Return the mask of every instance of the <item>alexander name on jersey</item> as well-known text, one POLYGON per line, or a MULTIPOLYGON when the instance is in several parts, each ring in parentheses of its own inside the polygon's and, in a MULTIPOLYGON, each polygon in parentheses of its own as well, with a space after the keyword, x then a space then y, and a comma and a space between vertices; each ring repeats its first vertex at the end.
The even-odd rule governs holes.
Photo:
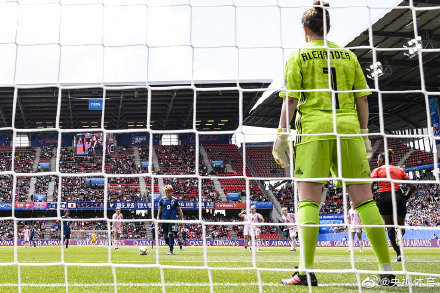
MULTIPOLYGON (((327 59, 327 51, 321 50, 312 50, 301 54, 302 60, 306 61, 314 59, 327 59)), ((337 51, 339 50, 330 50, 331 59, 346 59, 350 60, 350 56, 348 52, 343 50, 337 51)))

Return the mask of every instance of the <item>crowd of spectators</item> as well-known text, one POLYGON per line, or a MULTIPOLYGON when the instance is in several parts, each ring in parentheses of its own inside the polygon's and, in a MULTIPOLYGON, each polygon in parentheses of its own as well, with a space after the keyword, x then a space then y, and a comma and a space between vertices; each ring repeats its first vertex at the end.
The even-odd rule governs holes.
MULTIPOLYGON (((54 155, 54 153, 53 151, 55 147, 53 146, 42 146, 41 149, 40 158, 39 163, 48 163, 50 164, 51 159, 54 155)), ((42 169, 38 168, 39 171, 47 171, 46 169, 42 169)))
POLYGON ((31 177, 17 177, 16 189, 16 193, 15 200, 18 202, 25 202, 30 201, 29 193, 31 177))
POLYGON ((106 163, 105 167, 106 169, 106 173, 113 174, 131 174, 139 172, 135 163, 135 158, 131 147, 118 147, 113 154, 106 155, 106 163))
POLYGON ((65 147, 61 147, 60 154, 60 172, 65 173, 93 173, 102 172, 102 156, 98 155, 75 155, 72 148, 65 147))
POLYGON ((12 220, 8 220, 4 221, 0 221, 0 240, 2 241, 13 240, 14 236, 14 225, 12 220))
POLYGON ((440 226, 440 189, 438 185, 417 184, 417 190, 413 196, 408 200, 407 205, 407 213, 409 216, 407 219, 407 225, 414 226, 427 226, 429 227, 440 226))
MULTIPOLYGON (((173 194, 178 200, 185 201, 199 201, 198 190, 198 179, 194 178, 167 178, 163 180, 165 184, 169 184, 173 186, 173 194)), ((202 179, 202 196, 203 200, 212 201, 217 201, 221 199, 218 193, 215 189, 212 180, 202 179)))
POLYGON ((37 176, 36 179, 35 186, 35 190, 33 194, 31 194, 31 201, 37 201, 34 199, 34 195, 41 194, 47 195, 46 196, 46 200, 44 201, 48 201, 47 196, 49 188, 49 184, 52 180, 54 182, 53 199, 52 201, 57 201, 58 189, 58 176, 37 176))
POLYGON ((140 191, 139 178, 135 177, 125 178, 113 178, 108 178, 108 189, 109 201, 128 201, 126 202, 133 201, 133 202, 140 201, 146 201, 146 195, 142 195, 140 191))
POLYGON ((159 146, 155 146, 155 150, 157 155, 160 170, 159 174, 175 175, 188 174, 195 174, 195 149, 194 145, 161 145, 159 146))
MULTIPOLYGON (((62 185, 61 190, 62 194, 61 201, 71 201, 75 202, 80 201, 86 201, 95 202, 104 200, 104 189, 98 186, 86 183, 86 177, 62 177, 62 185)), ((103 178, 101 177, 95 177, 98 178, 103 178)))
POLYGON ((0 147, 0 171, 10 171, 11 169, 12 147, 0 147))
POLYGON ((15 151, 14 168, 15 172, 25 173, 29 173, 33 171, 33 164, 35 159, 36 153, 36 152, 35 148, 29 147, 16 147, 15 151))
POLYGON ((5 176, 0 176, 0 203, 11 203, 12 201, 12 176, 10 175, 3 175, 5 176))

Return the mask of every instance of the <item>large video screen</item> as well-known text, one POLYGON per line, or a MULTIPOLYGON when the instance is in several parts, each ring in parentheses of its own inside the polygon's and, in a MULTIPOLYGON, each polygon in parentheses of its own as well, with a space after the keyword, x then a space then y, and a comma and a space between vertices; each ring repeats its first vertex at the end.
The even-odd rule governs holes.
POLYGON ((102 155, 105 148, 108 154, 114 153, 114 134, 107 134, 107 149, 103 145, 103 133, 99 132, 97 133, 78 133, 75 139, 76 139, 75 143, 76 147, 76 154, 81 155, 102 155))

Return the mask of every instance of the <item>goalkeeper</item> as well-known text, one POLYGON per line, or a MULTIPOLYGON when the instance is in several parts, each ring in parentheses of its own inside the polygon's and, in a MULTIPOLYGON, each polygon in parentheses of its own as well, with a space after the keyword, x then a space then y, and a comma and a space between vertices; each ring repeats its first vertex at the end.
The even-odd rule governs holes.
MULTIPOLYGON (((371 157, 372 153, 371 143, 366 134, 369 114, 367 96, 371 93, 368 89, 362 70, 355 54, 328 41, 327 46, 331 49, 319 48, 325 46, 324 35, 324 13, 322 7, 314 7, 307 10, 301 18, 307 44, 303 48, 295 50, 288 59, 285 68, 286 92, 281 92, 280 97, 284 98, 277 137, 273 146, 273 155, 277 163, 284 168, 290 167, 287 154, 289 150, 287 127, 297 109, 295 126, 297 135, 295 143, 294 160, 294 176, 299 179, 328 178, 330 171, 333 177, 338 177, 338 162, 337 141, 335 135, 320 135, 310 136, 308 134, 333 133, 333 108, 336 113, 336 130, 338 134, 359 134, 359 136, 340 137, 340 149, 343 178, 368 179, 370 171, 367 157, 371 157), (349 91, 354 90, 357 92, 335 92, 333 98, 330 88, 336 91, 349 91), (321 89, 323 91, 302 92, 302 90, 321 89), (328 65, 328 57, 330 61, 330 69, 328 65)), ((303 227, 299 229, 301 255, 299 272, 295 272, 291 278, 282 280, 282 284, 318 286, 316 276, 311 272, 309 282, 304 269, 313 269, 319 227, 303 227)), ((361 219, 363 225, 380 225, 384 224, 372 195, 370 181, 355 181, 346 182, 349 194, 361 219)), ((299 197, 297 219, 297 223, 304 225, 319 225, 319 208, 323 184, 328 180, 313 182, 298 182, 299 197)), ((384 271, 380 276, 380 285, 394 285, 387 240, 384 229, 377 227, 364 227, 379 263, 379 270, 384 271)), ((325 15, 327 34, 330 28, 330 17, 327 10, 325 15)), ((313 5, 321 5, 320 1, 315 1, 313 5)), ((336 182, 340 187, 342 182, 336 182)))

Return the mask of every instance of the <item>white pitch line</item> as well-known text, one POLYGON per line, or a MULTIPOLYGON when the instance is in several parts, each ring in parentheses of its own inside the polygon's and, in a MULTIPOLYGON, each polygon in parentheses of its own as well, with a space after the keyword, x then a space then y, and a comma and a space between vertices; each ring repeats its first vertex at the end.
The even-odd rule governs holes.
MULTIPOLYGON (((125 286, 136 287, 140 286, 145 287, 161 287, 163 283, 118 283, 117 286, 125 286)), ((210 286, 210 283, 188 283, 176 282, 174 283, 165 283, 165 286, 178 286, 199 287, 203 287, 210 286)), ((63 283, 42 284, 38 283, 22 283, 21 286, 30 287, 63 287, 66 285, 63 283)), ((359 285, 356 283, 320 283, 318 287, 356 287, 359 285)), ((78 283, 68 284, 69 287, 78 287, 101 286, 109 286, 113 287, 115 283, 88 283, 84 284, 78 283)), ((259 286, 259 282, 249 282, 247 283, 213 283, 214 286, 259 286)), ((430 285, 422 284, 418 286, 414 285, 412 287, 440 287, 440 283, 431 283, 430 285)), ((262 286, 286 286, 279 283, 261 283, 262 286)), ((19 284, 9 283, 2 283, 0 287, 15 287, 19 284)))

